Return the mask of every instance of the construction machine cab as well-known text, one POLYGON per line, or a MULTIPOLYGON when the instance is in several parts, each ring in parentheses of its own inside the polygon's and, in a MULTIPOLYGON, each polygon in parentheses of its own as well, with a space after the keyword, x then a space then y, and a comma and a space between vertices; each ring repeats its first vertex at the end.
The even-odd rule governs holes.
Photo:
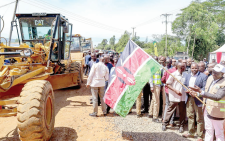
POLYGON ((82 40, 82 36, 79 34, 74 34, 76 35, 72 35, 72 41, 71 48, 71 52, 82 52, 83 50, 81 44, 82 40))
POLYGON ((43 45, 50 44, 50 47, 49 60, 53 62, 58 62, 62 60, 67 60, 70 56, 70 47, 72 40, 72 25, 65 17, 60 14, 54 14, 38 13, 35 13, 31 14, 16 14, 16 16, 19 22, 19 25, 21 33, 21 37, 22 43, 25 43, 29 45, 29 47, 33 47, 38 43, 42 43, 43 45))

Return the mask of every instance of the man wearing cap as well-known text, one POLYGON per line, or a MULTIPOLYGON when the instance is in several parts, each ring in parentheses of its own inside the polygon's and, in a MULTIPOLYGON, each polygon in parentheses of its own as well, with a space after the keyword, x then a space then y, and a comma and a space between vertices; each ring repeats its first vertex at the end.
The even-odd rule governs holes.
POLYGON ((101 49, 99 52, 99 58, 102 57, 103 53, 103 51, 101 49))
POLYGON ((205 65, 206 68, 208 64, 208 62, 206 60, 206 58, 204 58, 203 61, 205 65))
POLYGON ((215 130, 216 141, 224 141, 224 130, 223 126, 225 115, 225 77, 224 79, 223 75, 225 72, 225 67, 219 64, 217 64, 213 69, 212 74, 208 79, 205 88, 205 90, 201 90, 198 86, 193 87, 189 87, 191 90, 190 95, 194 97, 198 96, 199 97, 203 97, 204 107, 203 106, 204 115, 205 131, 206 129, 205 137, 205 141, 213 141, 214 133, 215 130))

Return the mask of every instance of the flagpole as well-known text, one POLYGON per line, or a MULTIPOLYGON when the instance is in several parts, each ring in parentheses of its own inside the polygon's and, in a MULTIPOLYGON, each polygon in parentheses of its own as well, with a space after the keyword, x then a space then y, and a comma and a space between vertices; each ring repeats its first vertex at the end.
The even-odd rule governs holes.
MULTIPOLYGON (((190 92, 190 89, 187 87, 174 76, 166 69, 163 67, 162 67, 168 74, 169 72, 169 76, 170 75, 184 87, 190 92)), ((206 105, 200 98, 195 95, 195 99, 196 97, 202 104, 206 106, 206 105)))

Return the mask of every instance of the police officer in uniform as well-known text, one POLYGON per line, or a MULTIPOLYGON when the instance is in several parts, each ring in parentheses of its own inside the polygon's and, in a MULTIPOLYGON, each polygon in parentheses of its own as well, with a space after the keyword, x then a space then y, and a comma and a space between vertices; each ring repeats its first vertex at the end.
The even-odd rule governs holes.
POLYGON ((213 141, 214 133, 215 130, 216 141, 224 141, 224 130, 223 125, 225 117, 225 79, 223 76, 225 72, 225 67, 220 64, 217 64, 213 69, 212 74, 208 79, 204 91, 202 90, 198 87, 197 86, 193 87, 189 87, 191 90, 190 95, 194 96, 203 97, 203 101, 206 105, 203 107, 204 117, 205 129, 206 130, 205 137, 205 141, 213 141))

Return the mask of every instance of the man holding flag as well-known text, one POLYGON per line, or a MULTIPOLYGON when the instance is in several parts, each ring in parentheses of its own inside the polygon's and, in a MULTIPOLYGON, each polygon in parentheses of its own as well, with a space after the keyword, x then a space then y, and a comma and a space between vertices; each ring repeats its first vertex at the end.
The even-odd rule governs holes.
POLYGON ((185 106, 186 95, 184 91, 181 83, 185 81, 184 80, 182 76, 182 74, 185 70, 185 65, 182 63, 178 63, 177 71, 173 72, 172 75, 175 77, 173 77, 170 75, 167 81, 166 80, 166 85, 169 89, 169 99, 170 103, 168 108, 167 109, 166 113, 165 118, 162 125, 162 130, 165 131, 166 129, 166 127, 169 123, 171 117, 176 109, 177 105, 179 105, 179 112, 180 116, 179 121, 180 119, 180 125, 179 132, 182 133, 183 131, 184 122, 185 118, 186 107, 185 106))
POLYGON ((204 104, 205 104, 203 108, 204 115, 205 131, 206 129, 205 137, 205 141, 213 141, 214 133, 215 131, 216 140, 219 141, 224 141, 224 127, 223 127, 225 116, 225 79, 223 76, 225 72, 225 67, 219 64, 217 64, 213 69, 212 74, 208 79, 206 83, 205 90, 203 90, 197 86, 193 87, 188 87, 192 89, 193 90, 189 93, 194 97, 203 97, 204 99, 204 104))
POLYGON ((137 45, 133 42, 134 41, 129 40, 122 54, 119 59, 114 72, 113 71, 110 77, 113 78, 109 81, 109 85, 105 93, 104 99, 105 103, 115 110, 115 112, 123 117, 125 117, 129 112, 135 101, 139 95, 142 90, 142 89, 152 76, 154 74, 159 70, 162 66, 151 57, 137 45))

